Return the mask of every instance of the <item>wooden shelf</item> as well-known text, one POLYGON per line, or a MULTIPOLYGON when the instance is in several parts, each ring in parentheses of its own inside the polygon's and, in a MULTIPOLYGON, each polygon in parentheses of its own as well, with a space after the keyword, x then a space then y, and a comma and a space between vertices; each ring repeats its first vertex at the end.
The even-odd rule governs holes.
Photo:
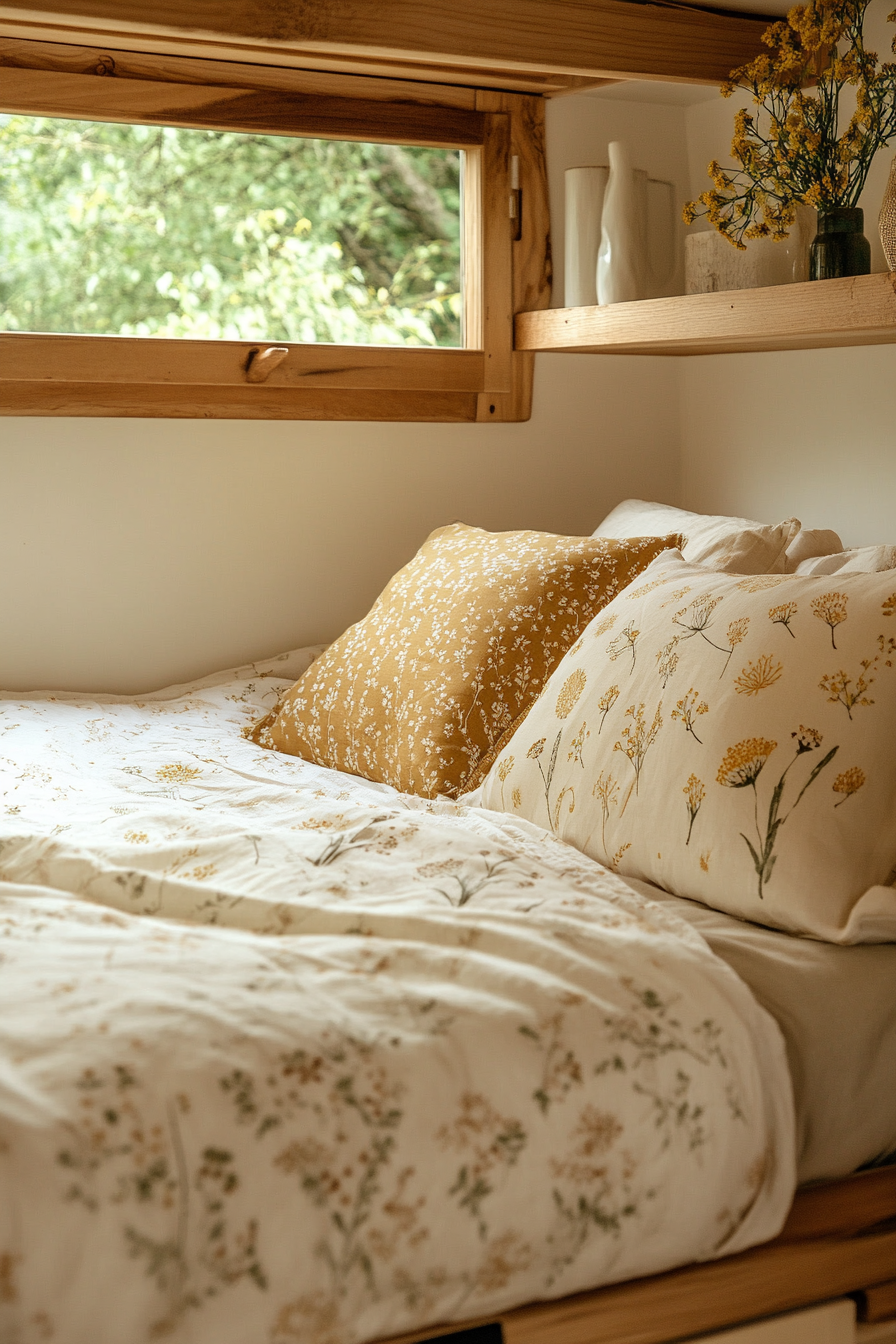
POLYGON ((523 312, 515 318, 515 346, 516 350, 661 355, 690 355, 896 343, 896 271, 865 276, 746 290, 685 296, 611 305, 523 312))

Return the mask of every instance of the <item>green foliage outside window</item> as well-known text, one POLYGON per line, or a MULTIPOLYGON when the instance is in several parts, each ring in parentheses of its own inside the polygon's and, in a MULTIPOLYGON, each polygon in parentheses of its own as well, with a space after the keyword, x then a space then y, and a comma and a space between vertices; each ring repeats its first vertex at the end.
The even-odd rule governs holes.
POLYGON ((0 117, 0 330, 256 340, 438 346, 461 345, 459 151, 4 115, 0 117))

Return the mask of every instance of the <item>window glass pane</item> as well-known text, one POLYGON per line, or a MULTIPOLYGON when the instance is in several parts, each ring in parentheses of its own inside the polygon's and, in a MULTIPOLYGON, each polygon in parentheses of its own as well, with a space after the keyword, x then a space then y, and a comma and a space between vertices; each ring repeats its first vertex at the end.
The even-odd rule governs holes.
POLYGON ((0 114, 0 330, 249 340, 456 346, 461 344, 460 247, 460 151, 57 119, 0 114))

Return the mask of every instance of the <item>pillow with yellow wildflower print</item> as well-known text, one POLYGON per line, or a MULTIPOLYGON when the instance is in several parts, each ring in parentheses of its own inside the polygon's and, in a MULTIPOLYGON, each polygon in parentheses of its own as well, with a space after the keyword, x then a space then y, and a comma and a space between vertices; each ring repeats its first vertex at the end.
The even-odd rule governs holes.
POLYGON ((595 615, 662 551, 681 542, 680 535, 613 541, 526 531, 493 533, 455 523, 433 533, 410 562, 391 579, 369 614, 334 642, 287 693, 276 709, 245 731, 247 736, 261 745, 423 796, 458 796, 487 754, 535 700, 558 661, 595 615))
POLYGON ((654 882, 667 890, 753 921, 839 943, 896 941, 896 579, 892 571, 874 574, 733 576, 714 573, 667 552, 595 619, 558 666, 529 715, 500 753, 481 790, 480 804, 536 822, 615 871, 654 882))

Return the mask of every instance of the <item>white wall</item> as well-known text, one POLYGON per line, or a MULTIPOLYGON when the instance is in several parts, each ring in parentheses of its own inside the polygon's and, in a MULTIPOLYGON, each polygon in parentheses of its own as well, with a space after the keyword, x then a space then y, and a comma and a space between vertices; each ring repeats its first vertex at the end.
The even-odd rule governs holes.
MULTIPOLYGON (((533 418, 527 425, 466 426, 22 418, 0 420, 0 686, 140 691, 334 635, 364 613, 385 581, 432 528, 457 518, 494 529, 522 527, 585 533, 620 499, 631 494, 772 520, 796 512, 811 526, 836 526, 850 544, 896 538, 896 347, 840 351, 673 359, 538 355, 533 418)), ((562 294, 563 170, 575 164, 605 162, 609 139, 628 138, 636 165, 675 182, 682 200, 703 186, 688 177, 689 126, 692 159, 712 126, 722 148, 730 136, 730 103, 686 105, 654 86, 636 103, 630 90, 557 99, 548 108, 548 157, 559 302, 562 294)))
POLYGON ((573 534, 586 534, 624 493, 675 493, 677 460, 677 383, 669 361, 627 359, 599 365, 589 356, 550 356, 538 360, 534 418, 525 425, 479 426, 85 419, 9 419, 0 421, 0 684, 15 690, 32 686, 123 691, 144 690, 332 636, 364 613, 391 573, 409 558, 430 530, 456 518, 493 529, 529 527, 573 534), (641 396, 645 375, 652 395, 641 396))
MULTIPOLYGON (((828 350, 693 358, 679 361, 681 382, 681 502, 700 511, 735 512, 769 521, 795 513, 810 527, 834 527, 848 545, 896 541, 896 345, 828 350)), ((713 156, 726 163, 736 101, 717 97, 687 108, 685 117, 693 197, 707 187, 706 164, 713 156)), ((872 270, 887 269, 877 230, 877 218, 896 141, 875 159, 862 200, 866 235, 872 243, 872 270)), ((895 28, 885 22, 890 0, 873 0, 866 29, 871 45, 886 59, 895 28)))
POLYGON ((712 356, 680 360, 682 432, 682 503, 698 511, 731 513, 771 521, 796 514, 807 527, 831 527, 838 531, 847 546, 896 541, 896 346, 712 356))
MULTIPOLYGON (((493 529, 525 527, 586 534, 622 496, 641 493, 675 500, 678 487, 677 373, 669 360, 628 358, 605 361, 586 356, 538 356, 533 418, 525 425, 490 426, 20 418, 0 420, 0 685, 13 689, 32 687, 140 691, 306 643, 329 639, 364 613, 391 573, 406 561, 431 529, 457 518, 493 529)), ((560 101, 549 108, 547 135, 552 188, 561 180, 556 231, 562 236, 562 169, 571 161, 600 161, 617 124, 613 111, 605 125, 586 99, 582 112, 560 101)), ((668 134, 663 107, 635 111, 634 149, 653 172, 656 144, 676 145, 679 176, 686 172, 683 136, 668 134)))

